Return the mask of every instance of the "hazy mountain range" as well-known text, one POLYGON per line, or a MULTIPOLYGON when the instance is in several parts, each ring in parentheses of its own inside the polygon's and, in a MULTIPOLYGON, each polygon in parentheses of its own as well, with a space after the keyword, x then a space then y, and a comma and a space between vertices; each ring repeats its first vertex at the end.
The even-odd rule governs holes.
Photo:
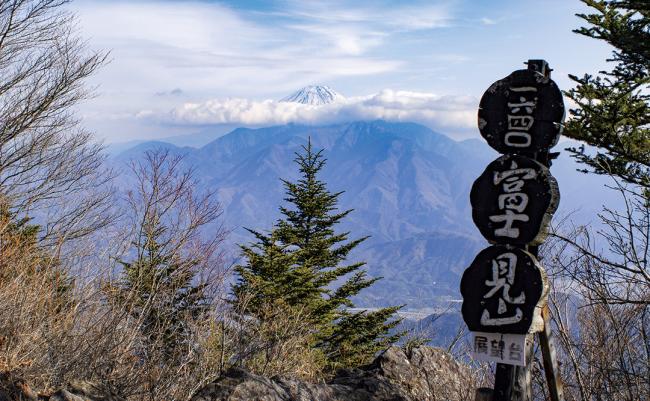
MULTIPOLYGON (((277 218, 284 191, 280 178, 293 180, 299 175, 293 160, 294 154, 310 138, 315 148, 322 149, 328 161, 321 176, 332 192, 345 191, 340 198, 340 207, 356 209, 339 229, 351 232, 351 237, 371 236, 352 257, 367 261, 370 275, 385 277, 363 293, 357 301, 360 306, 381 306, 389 304, 407 304, 409 309, 434 308, 458 299, 460 275, 476 254, 486 244, 471 221, 469 191, 472 183, 497 155, 481 140, 475 139, 458 142, 418 124, 371 121, 322 126, 287 125, 255 129, 239 128, 199 148, 180 147, 164 142, 144 142, 112 158, 118 166, 132 158, 138 158, 145 150, 162 147, 185 157, 184 162, 194 167, 202 187, 215 189, 224 209, 224 223, 233 229, 230 244, 246 242, 252 240, 242 226, 261 230, 270 229, 277 218)), ((564 153, 551 170, 558 180, 562 197, 557 219, 574 210, 572 218, 581 223, 590 223, 605 197, 612 198, 614 193, 602 189, 604 178, 577 173, 575 164, 564 153)))

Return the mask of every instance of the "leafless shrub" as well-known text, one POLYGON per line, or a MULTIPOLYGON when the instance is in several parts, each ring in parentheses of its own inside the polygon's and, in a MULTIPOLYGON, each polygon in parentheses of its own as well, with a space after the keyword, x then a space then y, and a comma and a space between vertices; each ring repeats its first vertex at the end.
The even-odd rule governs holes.
POLYGON ((604 399, 629 400, 629 401, 650 398, 650 348, 648 310, 650 299, 650 272, 648 268, 648 248, 650 244, 650 206, 645 195, 632 188, 617 184, 612 189, 618 191, 623 201, 623 209, 605 208, 599 216, 604 228, 596 231, 586 226, 575 227, 566 222, 557 229, 543 251, 544 263, 550 274, 552 285, 549 304, 553 313, 553 321, 562 363, 567 399, 585 401, 604 399))
POLYGON ((106 54, 89 52, 75 30, 74 16, 64 8, 68 0, 18 0, 0 1, 0 368, 20 373, 37 388, 47 389, 73 379, 98 381, 116 393, 134 399, 185 399, 217 371, 209 363, 206 345, 213 322, 220 320, 213 313, 222 294, 225 271, 219 249, 226 232, 216 223, 221 211, 208 194, 197 194, 190 173, 178 171, 180 161, 162 153, 149 153, 143 162, 132 164, 139 185, 129 196, 132 248, 115 253, 115 248, 97 249, 102 237, 73 247, 69 246, 113 222, 110 173, 102 169, 101 147, 91 141, 91 134, 80 126, 75 107, 92 93, 83 83, 106 61, 106 54), (155 281, 144 298, 141 283, 121 289, 119 298, 114 296, 122 278, 114 276, 115 263, 107 259, 107 253, 119 260, 138 260, 156 219, 166 228, 157 238, 162 251, 180 266, 171 282, 155 281), (191 279, 185 283, 201 290, 205 314, 181 314, 184 338, 169 353, 157 338, 143 336, 143 328, 152 312, 165 312, 149 332, 165 331, 172 322, 164 297, 185 291, 175 286, 177 277, 191 279), (34 217, 40 228, 33 227, 23 216, 34 217), (70 271, 85 271, 83 279, 70 271))
POLYGON ((133 348, 139 371, 134 377, 139 379, 140 397, 154 400, 164 398, 182 399, 192 394, 187 391, 205 378, 199 371, 212 377, 219 367, 209 368, 202 364, 204 351, 201 344, 207 336, 210 321, 216 318, 211 312, 217 308, 224 291, 223 285, 227 273, 220 247, 227 233, 220 224, 221 206, 215 201, 211 192, 198 192, 192 169, 184 169, 181 164, 182 158, 170 155, 167 150, 145 152, 143 160, 132 162, 131 168, 136 180, 136 188, 127 194, 128 209, 126 215, 131 228, 129 239, 130 246, 123 257, 118 257, 123 268, 118 278, 105 287, 110 307, 123 311, 139 330, 133 348))
POLYGON ((201 386, 216 378, 222 368, 214 363, 209 341, 216 323, 222 319, 217 313, 223 294, 227 270, 224 266, 220 245, 226 234, 217 222, 221 208, 211 200, 211 194, 196 194, 191 173, 180 169, 180 159, 169 156, 166 152, 150 152, 141 163, 133 163, 139 185, 128 197, 132 208, 126 215, 132 224, 129 240, 132 246, 112 259, 128 261, 131 265, 143 262, 150 254, 143 250, 155 235, 163 265, 150 264, 154 276, 151 282, 136 274, 126 281, 124 273, 115 270, 113 264, 105 261, 103 266, 92 266, 95 275, 92 280, 73 280, 50 247, 37 239, 38 230, 20 219, 6 207, 0 209, 0 368, 19 373, 37 388, 47 390, 71 380, 90 380, 114 393, 133 400, 187 399, 201 386), (200 294, 200 314, 188 308, 182 314, 185 293, 200 294), (172 343, 165 333, 176 333, 172 343))
POLYGON ((127 209, 125 213, 129 230, 126 253, 131 252, 132 261, 143 261, 147 255, 147 247, 155 241, 159 254, 168 257, 181 265, 176 274, 182 275, 190 273, 195 276, 195 284, 207 286, 206 293, 216 300, 215 294, 223 295, 223 278, 227 272, 224 268, 223 242, 229 232, 221 225, 220 218, 223 212, 220 204, 215 199, 213 190, 199 191, 193 168, 183 166, 181 156, 171 155, 167 150, 160 149, 145 152, 142 160, 135 160, 130 163, 130 169, 136 179, 135 188, 126 192, 127 209))

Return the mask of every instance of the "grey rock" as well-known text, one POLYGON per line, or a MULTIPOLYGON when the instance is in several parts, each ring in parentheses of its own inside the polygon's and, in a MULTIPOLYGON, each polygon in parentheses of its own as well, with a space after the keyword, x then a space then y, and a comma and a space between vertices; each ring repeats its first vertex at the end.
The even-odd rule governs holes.
MULTIPOLYGON (((124 399, 114 394, 108 389, 96 383, 88 381, 71 381, 66 387, 66 389, 60 391, 69 394, 70 398, 62 398, 61 401, 124 401, 124 399)), ((54 401, 54 399, 50 397, 50 401, 54 401)))
POLYGON ((109 391, 94 383, 86 381, 80 381, 72 382, 48 395, 40 394, 37 395, 21 377, 11 372, 0 372, 0 401, 101 401, 125 401, 123 398, 116 396, 109 391))
POLYGON ((69 391, 63 389, 57 391, 50 396, 49 395, 48 401, 89 401, 89 399, 69 392, 69 391))
POLYGON ((440 349, 428 347, 419 347, 408 353, 397 347, 391 347, 378 356, 372 364, 364 368, 340 371, 329 383, 311 383, 289 378, 280 377, 268 378, 252 374, 241 369, 232 369, 226 372, 219 378, 203 388, 193 397, 192 401, 428 401, 459 401, 472 399, 475 386, 470 369, 456 361, 451 355, 440 349))

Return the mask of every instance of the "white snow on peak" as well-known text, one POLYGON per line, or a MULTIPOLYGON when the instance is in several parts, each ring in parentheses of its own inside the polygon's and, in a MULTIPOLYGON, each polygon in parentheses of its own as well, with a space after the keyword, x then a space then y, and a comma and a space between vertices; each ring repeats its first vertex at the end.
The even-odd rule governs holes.
POLYGON ((303 88, 291 95, 282 99, 281 102, 292 102, 311 105, 323 105, 336 102, 344 99, 344 97, 339 93, 327 86, 308 86, 303 88))

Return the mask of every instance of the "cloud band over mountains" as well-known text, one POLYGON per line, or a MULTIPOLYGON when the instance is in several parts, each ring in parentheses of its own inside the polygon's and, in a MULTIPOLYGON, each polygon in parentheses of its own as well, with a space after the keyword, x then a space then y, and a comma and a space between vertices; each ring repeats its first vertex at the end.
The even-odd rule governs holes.
POLYGON ((386 89, 374 95, 350 98, 334 103, 318 106, 271 100, 258 101, 240 98, 214 99, 199 103, 184 103, 165 115, 155 116, 145 113, 140 117, 154 117, 167 123, 194 125, 235 124, 247 126, 265 126, 291 123, 308 124, 322 124, 381 119, 391 121, 401 121, 418 122, 449 134, 461 134, 476 129, 476 118, 478 99, 470 96, 441 96, 428 93, 405 91, 397 91, 386 89))

